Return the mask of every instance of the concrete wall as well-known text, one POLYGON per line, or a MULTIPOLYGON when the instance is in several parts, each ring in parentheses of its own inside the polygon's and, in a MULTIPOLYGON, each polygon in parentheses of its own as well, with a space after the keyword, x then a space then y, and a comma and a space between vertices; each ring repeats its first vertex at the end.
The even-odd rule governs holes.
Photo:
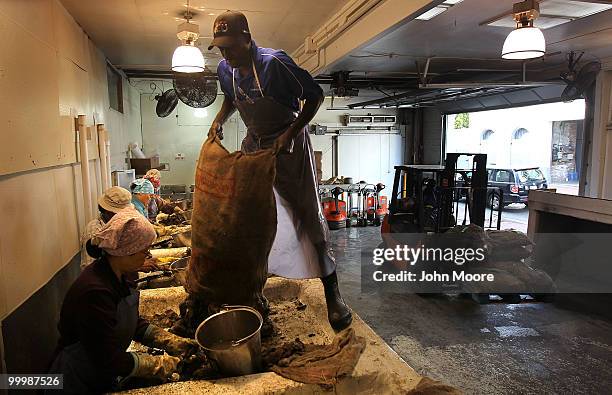
POLYGON ((442 145, 443 133, 443 116, 436 108, 425 108, 423 111, 423 164, 441 164, 443 161, 442 145))
MULTIPOLYGON (((159 154, 160 162, 169 164, 170 171, 162 171, 162 184, 181 184, 190 185, 194 183, 195 169, 201 146, 205 140, 211 124, 220 108, 223 101, 223 95, 219 94, 213 104, 203 109, 194 109, 184 104, 179 100, 177 107, 168 117, 161 118, 156 115, 155 109, 157 102, 154 98, 155 94, 150 94, 149 81, 142 81, 134 83, 141 90, 140 101, 142 120, 143 147, 146 156, 159 154)), ((230 151, 238 151, 241 141, 246 134, 244 125, 236 111, 224 125, 224 137, 223 144, 230 151)), ((163 90, 169 90, 173 84, 169 81, 163 81, 163 90)), ((158 86, 162 88, 162 81, 154 81, 158 86)))
POLYGON ((594 109, 593 131, 589 147, 589 153, 590 165, 587 169, 585 178, 586 184, 584 189, 586 196, 608 199, 612 199, 612 58, 602 59, 602 72, 599 73, 596 84, 594 109))
MULTIPOLYGON (((30 160, 31 166, 4 173, 0 178, 0 212, 2 216, 0 231, 0 318, 4 318, 44 285, 79 252, 79 235, 85 224, 81 184, 81 168, 77 158, 76 137, 71 117, 80 113, 87 115, 87 124, 105 123, 110 133, 113 168, 123 168, 128 141, 140 141, 140 115, 138 94, 124 81, 124 115, 109 109, 105 58, 57 0, 0 0, 0 32, 3 36, 0 46, 0 102, 5 110, 1 116, 3 125, 13 125, 0 131, 2 155, 37 155, 41 160, 30 160), (56 144, 59 135, 69 142, 61 147, 56 144), (32 70, 25 77, 22 70, 32 70)), ((89 166, 92 173, 90 189, 95 200, 100 192, 95 132, 90 143, 91 160, 89 166)))

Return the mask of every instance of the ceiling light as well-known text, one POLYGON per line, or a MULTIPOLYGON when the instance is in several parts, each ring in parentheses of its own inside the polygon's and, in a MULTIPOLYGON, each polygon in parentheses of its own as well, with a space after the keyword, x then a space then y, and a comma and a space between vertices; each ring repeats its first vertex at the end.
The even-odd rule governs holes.
POLYGON ((533 22, 539 15, 539 6, 537 0, 527 0, 513 5, 513 13, 516 24, 516 29, 511 32, 507 37, 503 45, 502 54, 502 59, 528 59, 540 57, 545 54, 545 39, 540 29, 533 26, 533 22))
POLYGON ((423 20, 429 20, 438 15, 444 12, 453 6, 457 4, 462 2, 464 0, 447 0, 440 4, 433 8, 432 8, 418 16, 414 19, 423 20))
POLYGON ((416 17, 415 19, 422 20, 429 20, 447 10, 447 9, 448 8, 444 7, 437 6, 416 17))
POLYGON ((205 61, 200 49, 192 45, 181 45, 175 49, 172 59, 172 70, 178 72, 191 73, 204 71, 205 61))
POLYGON ((176 72, 191 73, 204 71, 205 61, 200 49, 195 46, 195 42, 199 36, 199 25, 190 22, 191 16, 189 9, 183 14, 186 21, 178 26, 177 33, 177 37, 182 41, 182 45, 176 48, 173 54, 172 61, 172 70, 176 72))

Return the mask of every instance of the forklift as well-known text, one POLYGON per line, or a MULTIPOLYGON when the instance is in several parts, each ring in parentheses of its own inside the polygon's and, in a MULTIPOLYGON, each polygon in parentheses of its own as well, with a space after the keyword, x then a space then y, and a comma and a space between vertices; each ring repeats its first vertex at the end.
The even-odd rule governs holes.
MULTIPOLYGON (((487 195, 501 193, 488 187, 488 174, 486 168, 487 154, 456 153, 448 153, 444 165, 405 165, 395 166, 395 177, 389 213, 384 219, 381 229, 383 242, 382 247, 393 248, 400 245, 419 246, 424 245, 430 247, 442 246, 452 238, 442 238, 437 236, 457 226, 457 217, 459 197, 466 197, 464 217, 462 225, 466 225, 469 216, 469 223, 485 228, 487 201, 487 195), (457 165, 459 158, 466 156, 472 159, 471 169, 460 169, 457 165), (455 186, 458 179, 462 179, 462 186, 455 186)), ((421 295, 458 291, 458 284, 454 281, 441 283, 437 289, 414 290, 421 295)), ((391 261, 392 270, 420 270, 419 266, 409 267, 403 262, 391 261)), ((501 209, 497 209, 497 230, 501 225, 501 209)), ((449 269, 449 265, 438 265, 435 270, 442 272, 449 269)), ((488 227, 492 227, 492 209, 488 227)), ((502 202, 503 195, 496 195, 502 202)))
MULTIPOLYGON (((448 153, 444 165, 403 165, 395 166, 395 174, 389 214, 384 219, 382 229, 383 233, 443 233, 457 225, 455 214, 458 208, 453 205, 458 201, 458 196, 466 196, 466 208, 469 212, 470 223, 485 227, 485 220, 488 177, 486 167, 487 154, 448 153), (457 162, 461 156, 472 157, 472 169, 457 169, 457 162), (464 179, 463 187, 456 187, 455 182, 458 175, 464 179)), ((501 220, 501 209, 498 213, 498 228, 501 220)))

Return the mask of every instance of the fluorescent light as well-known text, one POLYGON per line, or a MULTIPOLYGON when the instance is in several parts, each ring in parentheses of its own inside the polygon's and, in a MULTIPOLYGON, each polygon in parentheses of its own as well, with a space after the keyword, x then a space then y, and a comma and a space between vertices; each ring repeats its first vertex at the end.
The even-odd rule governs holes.
POLYGON ((422 20, 429 20, 442 13, 450 8, 455 5, 462 2, 464 0, 446 0, 441 4, 431 9, 416 17, 415 19, 422 20))
POLYGON ((448 7, 443 7, 437 6, 416 17, 415 19, 422 20, 429 20, 438 15, 442 13, 448 9, 448 7))
POLYGON ((504 43, 502 51, 502 59, 528 59, 540 57, 544 55, 546 46, 545 39, 540 29, 530 26, 526 27, 521 27, 514 30, 508 35, 504 43))
POLYGON ((204 58, 199 48, 192 45, 182 45, 177 47, 173 54, 172 61, 172 70, 178 72, 189 73, 200 72, 204 70, 205 63, 204 58))

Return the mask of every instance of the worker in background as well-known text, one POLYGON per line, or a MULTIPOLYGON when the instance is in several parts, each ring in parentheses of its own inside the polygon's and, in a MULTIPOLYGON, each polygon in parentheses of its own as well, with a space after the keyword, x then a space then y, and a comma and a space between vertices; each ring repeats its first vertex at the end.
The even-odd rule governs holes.
MULTIPOLYGON (((222 125, 234 111, 238 110, 247 128, 247 135, 242 143, 242 151, 247 153, 276 146, 281 147, 286 153, 277 156, 275 190, 287 202, 298 223, 285 222, 285 226, 293 226, 299 237, 305 234, 314 248, 298 249, 306 256, 297 260, 297 255, 279 258, 277 263, 271 253, 268 265, 272 273, 291 278, 306 278, 321 277, 324 287, 330 324, 338 331, 346 327, 352 322, 352 314, 339 293, 335 263, 328 240, 329 231, 321 210, 316 181, 313 150, 307 130, 307 124, 315 115, 324 98, 322 90, 308 72, 298 67, 284 51, 258 47, 251 37, 247 20, 243 13, 228 10, 216 18, 213 28, 213 40, 209 48, 218 47, 224 59, 218 65, 217 72, 224 99, 222 106, 211 126, 210 133, 216 133, 222 139, 222 125)), ((282 230, 280 218, 276 241, 287 229, 282 230)))
POLYGON ((93 219, 86 225, 85 230, 81 238, 82 251, 81 258, 81 269, 93 262, 93 258, 85 253, 87 240, 88 242, 94 233, 98 231, 119 211, 129 207, 133 207, 131 202, 132 196, 128 190, 118 186, 114 186, 106 190, 103 195, 98 198, 98 206, 99 212, 97 218, 93 219))
POLYGON ((139 293, 128 285, 125 276, 141 267, 148 253, 149 247, 157 235, 149 221, 131 207, 117 212, 93 237, 92 243, 97 250, 97 259, 83 271, 70 288, 63 302, 58 326, 60 337, 50 372, 63 375, 64 393, 80 394, 101 393, 116 389, 120 378, 136 377, 158 379, 163 382, 176 372, 180 356, 189 354, 198 349, 194 340, 179 337, 151 324, 138 316, 139 293), (169 354, 155 355, 126 351, 133 339, 147 346, 163 349, 169 354))
POLYGON ((153 184, 149 180, 142 178, 140 178, 133 181, 130 187, 132 194, 132 203, 137 211, 141 213, 145 218, 149 219, 148 213, 148 209, 154 190, 153 184))
POLYGON ((161 184, 161 172, 157 169, 151 169, 145 174, 144 179, 149 180, 152 184, 154 188, 154 193, 152 194, 150 202, 148 206, 148 217, 153 223, 156 219, 157 215, 165 204, 168 204, 165 200, 161 198, 160 190, 161 184))

